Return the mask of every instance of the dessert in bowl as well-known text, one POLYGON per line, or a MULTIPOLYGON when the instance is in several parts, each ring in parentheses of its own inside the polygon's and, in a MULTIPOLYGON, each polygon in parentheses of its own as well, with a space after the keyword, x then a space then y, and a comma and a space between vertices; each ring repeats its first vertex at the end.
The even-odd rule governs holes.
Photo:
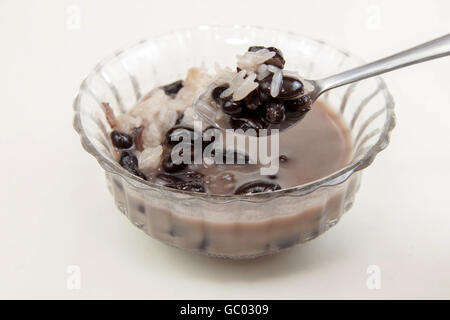
MULTIPOLYGON (((394 126, 393 100, 383 81, 376 78, 331 91, 311 106, 300 124, 280 134, 279 169, 276 174, 260 176, 260 166, 248 162, 244 153, 243 164, 194 164, 179 166, 170 162, 169 155, 173 147, 168 138, 181 132, 195 134, 191 123, 196 117, 191 103, 219 72, 217 64, 234 67, 236 54, 253 51, 249 47, 261 45, 280 49, 286 60, 284 68, 309 78, 314 78, 360 65, 360 60, 347 53, 321 42, 296 34, 262 28, 234 27, 201 27, 179 31, 146 40, 117 52, 101 61, 83 82, 74 103, 75 114, 74 127, 79 132, 84 148, 95 157, 105 170, 108 186, 118 207, 138 228, 167 244, 220 257, 247 258, 272 253, 314 238, 333 226, 351 206, 359 186, 362 171, 388 143, 390 132, 394 126)), ((276 112, 265 107, 261 117, 273 124, 280 120, 278 110, 286 108, 286 116, 288 103, 270 100, 276 112)), ((228 104, 245 99, 248 94, 229 100, 228 104)), ((224 104, 223 88, 218 100, 224 104)), ((253 76, 249 71, 241 80, 253 76)), ((249 123, 241 120, 236 126, 249 123)), ((245 109, 248 104, 238 106, 245 109)), ((206 125, 201 131, 209 130, 206 125)))

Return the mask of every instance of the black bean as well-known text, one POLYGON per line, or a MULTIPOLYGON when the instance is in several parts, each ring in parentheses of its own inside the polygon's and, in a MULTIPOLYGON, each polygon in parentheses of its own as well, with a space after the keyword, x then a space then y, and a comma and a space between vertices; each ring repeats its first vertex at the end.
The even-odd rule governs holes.
POLYGON ((284 99, 291 99, 301 94, 303 94, 304 91, 302 82, 295 78, 287 76, 284 76, 282 82, 279 93, 277 97, 277 98, 284 99))
POLYGON ((279 184, 269 182, 261 180, 255 180, 257 181, 252 181, 244 184, 237 188, 234 194, 239 195, 243 195, 255 193, 266 192, 271 191, 280 190, 281 188, 279 184))
POLYGON ((266 125, 264 121, 259 114, 255 114, 253 115, 243 115, 239 117, 232 117, 230 120, 231 127, 234 129, 241 129, 245 131, 249 129, 252 129, 257 130, 262 129, 266 127, 266 125))
POLYGON ((170 145, 175 145, 181 142, 188 143, 194 143, 195 140, 199 138, 198 134, 195 133, 193 129, 187 127, 181 126, 176 126, 174 127, 173 127, 167 132, 166 137, 166 143, 170 145))
POLYGON ((130 152, 126 151, 123 151, 121 155, 119 162, 121 166, 131 173, 145 180, 147 180, 146 176, 143 172, 138 169, 138 160, 136 156, 130 152))
POLYGON ((141 171, 139 169, 135 168, 132 173, 137 176, 143 179, 143 180, 147 180, 147 176, 141 171))
MULTIPOLYGON (((302 82, 295 78, 287 76, 283 76, 282 82, 279 93, 277 98, 282 99, 290 99, 294 98, 299 95, 303 94, 303 86, 302 82)), ((268 95, 270 95, 270 91, 272 79, 273 75, 270 75, 263 79, 259 83, 259 90, 263 92, 268 95)))
POLYGON ((187 167, 187 163, 181 162, 177 164, 172 161, 172 158, 170 152, 164 159, 162 163, 162 167, 165 172, 172 173, 178 172, 183 170, 187 167))
POLYGON ((288 117, 292 117, 297 118, 303 117, 307 112, 311 110, 311 100, 309 96, 305 95, 295 100, 289 100, 285 101, 285 106, 288 113, 288 117))
POLYGON ((271 58, 264 62, 265 64, 272 65, 281 69, 283 69, 285 64, 285 60, 281 51, 278 49, 274 47, 268 47, 267 49, 272 52, 274 52, 276 53, 274 57, 271 58))
POLYGON ((181 183, 185 181, 176 176, 170 174, 162 173, 158 173, 156 176, 157 179, 161 180, 166 183, 172 184, 181 183))
POLYGON ((128 170, 132 169, 133 170, 137 168, 138 164, 138 160, 136 156, 130 152, 126 151, 125 151, 121 153, 121 154, 119 162, 121 166, 128 170))
POLYGON ((228 90, 229 85, 225 84, 224 85, 218 86, 212 90, 212 91, 211 95, 215 102, 216 102, 221 105, 223 104, 224 100, 225 99, 220 98, 220 96, 227 88, 228 90))
POLYGON ((266 48, 263 46, 250 46, 248 49, 249 52, 256 52, 260 50, 266 48))
POLYGON ((271 123, 278 124, 284 121, 286 115, 285 114, 285 108, 283 104, 281 103, 273 102, 269 104, 268 104, 266 108, 266 112, 265 117, 266 120, 271 123))
POLYGON ((201 173, 196 171, 187 171, 185 172, 184 172, 180 175, 187 181, 202 181, 204 177, 205 176, 201 173))
POLYGON ((172 174, 162 173, 158 173, 156 176, 157 179, 161 180, 167 185, 173 186, 174 185, 183 185, 187 183, 202 183, 204 176, 203 174, 196 171, 187 171, 185 172, 181 172, 172 174))
POLYGON ((245 97, 244 101, 246 108, 250 110, 251 111, 255 111, 261 104, 260 96, 257 91, 258 90, 255 90, 245 97))
POLYGON ((269 102, 271 99, 270 90, 273 74, 271 74, 259 81, 259 85, 258 90, 260 95, 260 99, 264 101, 265 102, 269 102))
POLYGON ((266 49, 270 51, 270 52, 274 52, 278 55, 282 57, 284 56, 281 50, 275 47, 267 47, 266 49))
POLYGON ((229 99, 225 101, 224 101, 222 106, 223 112, 229 115, 238 115, 242 113, 242 105, 240 101, 234 101, 230 99, 229 99))
POLYGON ((256 52, 262 49, 266 49, 272 52, 275 52, 276 54, 275 56, 271 58, 264 62, 266 64, 273 65, 281 69, 283 69, 285 64, 285 60, 284 60, 282 52, 278 49, 274 47, 254 46, 252 46, 248 48, 249 53, 250 52, 256 52))
POLYGON ((164 86, 161 88, 164 90, 165 94, 171 97, 175 97, 178 92, 183 86, 183 81, 181 80, 179 80, 164 86))
POLYGON ((256 91, 257 91, 259 98, 259 102, 260 100, 261 104, 266 104, 272 102, 273 99, 270 94, 270 87, 268 93, 258 88, 256 91))
POLYGON ((168 184, 165 186, 179 190, 187 191, 204 193, 205 192, 205 188, 202 183, 198 182, 184 182, 180 183, 172 184, 168 184))
POLYGON ((133 143, 133 137, 125 133, 115 130, 113 131, 112 131, 110 135, 112 143, 116 148, 121 149, 128 149, 132 147, 133 143))

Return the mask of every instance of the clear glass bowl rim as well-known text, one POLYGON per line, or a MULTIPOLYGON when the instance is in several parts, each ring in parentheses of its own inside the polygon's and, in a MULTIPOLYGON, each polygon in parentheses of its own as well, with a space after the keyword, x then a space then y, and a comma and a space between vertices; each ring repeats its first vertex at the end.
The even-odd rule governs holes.
MULTIPOLYGON (((223 203, 237 201, 259 202, 285 196, 303 196, 313 192, 320 188, 335 186, 345 182, 355 173, 369 166, 374 160, 378 153, 385 149, 390 141, 390 135, 396 124, 396 119, 394 109, 394 100, 385 83, 381 77, 375 77, 385 99, 386 118, 378 139, 360 159, 352 162, 339 170, 319 179, 297 186, 269 192, 256 193, 244 196, 240 195, 215 195, 178 190, 140 179, 120 166, 118 162, 103 156, 91 141, 82 125, 80 96, 82 89, 86 84, 86 80, 94 73, 117 55, 110 54, 99 61, 96 65, 84 78, 77 92, 73 104, 74 114, 73 126, 80 136, 83 148, 89 153, 94 156, 103 169, 113 174, 121 177, 132 186, 143 191, 147 190, 158 191, 175 195, 179 194, 185 200, 203 200, 209 202, 218 202, 223 203)), ((194 27, 180 28, 141 40, 131 45, 127 45, 113 52, 123 52, 130 48, 150 41, 169 36, 175 32, 186 32, 196 30, 223 28, 266 30, 282 33, 295 37, 301 37, 336 50, 344 55, 357 61, 362 65, 365 61, 351 53, 328 43, 322 40, 313 38, 300 33, 258 26, 242 25, 201 25, 194 27)))

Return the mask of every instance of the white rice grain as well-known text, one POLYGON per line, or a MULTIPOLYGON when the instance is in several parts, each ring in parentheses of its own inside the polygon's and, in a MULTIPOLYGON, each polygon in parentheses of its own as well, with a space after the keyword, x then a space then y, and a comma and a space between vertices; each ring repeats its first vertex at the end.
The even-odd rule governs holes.
POLYGON ((222 98, 222 99, 226 97, 231 96, 233 93, 233 89, 230 87, 228 88, 221 93, 220 98, 222 98))
POLYGON ((271 65, 267 65, 267 68, 270 72, 275 73, 281 71, 281 69, 275 66, 271 65))
POLYGON ((127 133, 131 133, 133 129, 141 126, 142 122, 143 122, 141 117, 137 115, 135 117, 128 114, 121 114, 116 117, 117 121, 117 129, 122 132, 127 133))
POLYGON ((270 89, 270 93, 272 97, 277 97, 279 93, 281 87, 283 75, 280 69, 276 68, 278 69, 273 75, 271 84, 270 89))
POLYGON ((255 52, 246 52, 242 55, 237 55, 237 65, 239 68, 244 70, 256 72, 259 65, 263 63, 277 54, 266 49, 262 49, 255 52))
POLYGON ((212 78, 208 73, 206 68, 204 67, 193 67, 188 70, 186 78, 184 82, 184 86, 198 88, 203 88, 205 87, 211 82, 212 78))
POLYGON ((161 131, 165 133, 166 132, 175 125, 176 121, 177 121, 178 115, 176 111, 168 108, 162 108, 155 120, 156 120, 158 124, 161 131))
POLYGON ((231 87, 234 93, 243 83, 245 79, 246 73, 246 71, 244 70, 239 71, 230 83, 230 89, 231 87))
POLYGON ((233 100, 238 101, 243 99, 255 89, 259 86, 257 82, 255 82, 256 77, 256 73, 250 72, 249 73, 240 86, 240 87, 235 90, 233 94, 233 100))
POLYGON ((189 127, 190 128, 194 128, 194 122, 196 121, 200 121, 202 125, 202 130, 206 129, 209 125, 207 122, 203 121, 200 117, 196 112, 193 107, 188 107, 184 112, 184 114, 181 122, 181 126, 189 127))
POLYGON ((161 131, 160 128, 156 122, 150 122, 144 129, 142 133, 142 135, 143 145, 144 149, 152 147, 155 147, 161 144, 163 140, 164 135, 161 131))
POLYGON ((229 85, 230 87, 223 92, 222 93, 220 96, 220 98, 224 98, 229 96, 235 92, 244 82, 245 79, 243 78, 246 76, 246 72, 245 70, 241 70, 240 72, 234 74, 234 76, 230 82, 229 81, 229 85))
POLYGON ((226 68, 220 69, 221 68, 216 68, 216 74, 214 78, 214 83, 220 85, 222 84, 231 82, 232 80, 236 74, 236 72, 232 71, 231 68, 227 67, 226 68))
POLYGON ((266 64, 262 64, 258 67, 257 72, 257 80, 259 81, 267 77, 271 72, 268 70, 268 66, 266 64))
POLYGON ((162 145, 157 145, 159 146, 146 148, 142 153, 140 153, 138 160, 138 166, 140 170, 155 170, 159 165, 161 161, 161 157, 163 152, 163 148, 162 145))

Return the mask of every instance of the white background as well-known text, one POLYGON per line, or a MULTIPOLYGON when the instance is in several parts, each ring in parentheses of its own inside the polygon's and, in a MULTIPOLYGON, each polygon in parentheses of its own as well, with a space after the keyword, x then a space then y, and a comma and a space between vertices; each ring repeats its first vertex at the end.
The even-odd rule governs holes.
POLYGON ((450 32, 450 1, 293 1, 232 0, 222 1, 10 1, 0 0, 0 90, 1 94, 0 135, 1 148, 0 221, 0 298, 267 298, 279 299, 326 298, 450 298, 450 211, 449 207, 450 153, 450 58, 444 58, 398 71, 384 76, 395 98, 398 123, 389 146, 366 172, 355 204, 338 225, 314 241, 281 254, 250 261, 226 261, 189 253, 160 244, 137 229, 116 209, 106 187, 102 170, 93 158, 82 149, 77 135, 72 128, 72 100, 83 77, 101 57, 126 44, 173 29, 202 24, 240 24, 261 25, 304 33, 347 49, 367 60, 375 59, 450 32), (367 267, 375 264, 381 269, 381 290, 369 290, 366 285, 367 267), (81 289, 69 290, 66 285, 68 265, 78 265, 81 269, 81 289), (80 27, 70 25, 73 5, 80 10, 80 27))

